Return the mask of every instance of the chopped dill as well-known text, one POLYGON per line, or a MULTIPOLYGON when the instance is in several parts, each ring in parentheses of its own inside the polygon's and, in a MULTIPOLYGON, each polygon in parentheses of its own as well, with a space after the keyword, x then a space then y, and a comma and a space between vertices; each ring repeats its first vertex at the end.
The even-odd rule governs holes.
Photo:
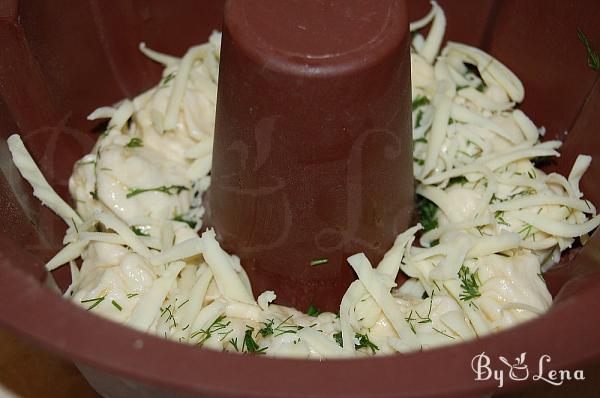
POLYGON ((343 343, 342 332, 340 331, 338 332, 333 334, 333 337, 337 344, 341 347, 343 347, 343 343))
MULTIPOLYGON (((371 350, 374 355, 380 348, 370 340, 367 334, 355 333, 355 339, 358 343, 355 343, 355 351, 363 348, 367 348, 371 350)), ((332 336, 336 342, 340 347, 343 347, 343 341, 342 332, 340 331, 332 335, 332 336)))
POLYGON ((310 265, 313 266, 317 266, 325 264, 326 264, 330 261, 326 258, 323 258, 319 259, 315 259, 310 262, 310 265))
POLYGON ((306 313, 310 316, 316 317, 321 313, 318 308, 316 308, 312 303, 308 308, 306 313))
POLYGON ((247 326, 244 336, 242 347, 242 352, 246 352, 254 354, 266 354, 267 347, 260 348, 259 344, 256 341, 253 337, 254 327, 247 326))
POLYGON ((94 190, 89 192, 91 196, 94 200, 98 200, 98 195, 97 190, 94 190))
POLYGON ((131 226, 130 229, 138 236, 143 236, 147 237, 150 236, 149 234, 145 232, 137 226, 131 226))
POLYGON ((423 137, 413 140, 413 144, 421 143, 426 144, 428 143, 427 139, 424 137, 423 137))
POLYGON ((169 82, 175 78, 175 73, 169 73, 169 74, 165 76, 162 80, 161 84, 164 86, 166 86, 169 82))
POLYGON ((535 233, 532 233, 534 227, 530 224, 525 224, 523 228, 518 232, 520 234, 524 234, 523 239, 524 240, 526 240, 529 236, 533 236, 532 237, 535 242, 535 233))
POLYGON ((463 290, 459 295, 459 299, 465 301, 469 301, 481 296, 479 289, 480 285, 482 284, 478 274, 478 270, 474 273, 471 272, 469 268, 464 265, 462 265, 458 273, 459 280, 461 281, 461 289, 463 290))
POLYGON ((484 92, 487 87, 485 83, 481 82, 476 88, 476 90, 480 92, 484 92))
MULTIPOLYGON (((534 195, 536 194, 536 190, 532 188, 526 188, 522 190, 509 196, 508 197, 506 200, 511 200, 520 197, 522 197, 534 195)), ((517 187, 516 187, 515 190, 519 188, 517 187)))
POLYGON ((134 137, 133 139, 132 137, 128 144, 126 144, 126 147, 131 148, 143 147, 143 142, 140 138, 134 137))
POLYGON ((114 300, 112 300, 111 303, 117 310, 122 311, 122 307, 119 303, 114 300))
POLYGON ((421 110, 418 110, 416 117, 415 124, 415 128, 417 128, 421 127, 422 121, 424 114, 425 113, 421 110))
POLYGON ((464 176, 459 176, 455 177, 449 178, 448 187, 456 184, 460 184, 462 186, 470 181, 464 176))
POLYGON ((197 223, 196 221, 186 219, 181 215, 177 215, 171 220, 188 224, 189 227, 193 229, 196 227, 197 223))
POLYGON ((129 293, 128 295, 127 293, 127 298, 129 299, 135 297, 139 295, 139 293, 129 293))
POLYGON ((419 213, 419 221, 423 227, 423 231, 426 232, 434 229, 438 227, 437 215, 438 208, 436 204, 422 196, 417 196, 417 209, 419 213))
POLYGON ((432 329, 437 332, 451 339, 455 339, 455 337, 451 336, 444 332, 434 327, 432 329))
POLYGON ((229 330, 225 332, 221 332, 217 334, 221 337, 219 337, 219 341, 223 341, 227 336, 233 332, 233 329, 229 329, 229 330))
POLYGON ((164 308, 161 308, 161 312, 162 310, 160 317, 162 318, 166 312, 167 313, 170 315, 167 318, 166 322, 170 322, 168 321, 171 320, 173 321, 173 326, 177 328, 177 324, 174 316, 171 310, 171 305, 170 305, 164 308))
POLYGON ((91 310, 100 304, 105 298, 105 296, 101 296, 103 297, 92 298, 92 299, 81 300, 82 305, 83 304, 88 303, 92 303, 90 307, 87 308, 88 311, 91 310))
POLYGON ((215 319, 208 328, 199 330, 200 331, 195 332, 190 335, 190 340, 197 336, 201 336, 200 340, 198 341, 197 345, 201 346, 208 340, 216 333, 222 330, 227 328, 231 323, 231 321, 226 322, 228 323, 223 323, 223 320, 226 318, 223 314, 215 319))
POLYGON ((510 227, 510 225, 504 218, 504 211, 496 211, 494 215, 496 220, 498 224, 504 225, 510 227))
POLYGON ((173 185, 171 186, 165 186, 150 188, 136 188, 132 189, 126 194, 126 198, 130 198, 143 193, 150 192, 159 192, 164 193, 170 196, 174 194, 179 194, 183 191, 189 191, 189 188, 179 185, 173 185))
POLYGON ((590 68, 595 71, 600 71, 600 57, 593 47, 589 40, 580 28, 577 28, 577 34, 579 39, 583 44, 586 50, 587 54, 587 63, 590 68))
POLYGON ((294 325, 286 325, 285 323, 292 318, 292 314, 290 316, 275 326, 274 319, 270 319, 265 323, 263 323, 263 328, 259 329, 257 333, 258 334, 262 335, 262 337, 266 337, 273 334, 275 338, 283 334, 296 333, 301 327, 294 325))
POLYGON ((412 109, 412 111, 414 111, 420 107, 430 104, 430 100, 427 97, 423 96, 418 96, 413 100, 411 105, 412 109))
POLYGON ((476 229, 482 237, 485 236, 492 236, 491 234, 484 231, 485 225, 481 225, 474 228, 476 228, 476 229))
POLYGON ((237 337, 229 340, 229 343, 232 345, 236 352, 239 352, 238 343, 238 339, 237 337))
POLYGON ((411 330, 414 334, 416 334, 416 330, 415 327, 412 322, 416 320, 416 319, 412 317, 413 313, 413 310, 411 310, 408 316, 404 318, 405 320, 408 324, 411 330))
POLYGON ((187 300, 186 300, 177 307, 178 309, 180 308, 190 301, 189 297, 187 300))
POLYGON ((358 340, 358 344, 355 344, 355 349, 357 350, 363 348, 367 348, 371 350, 374 355, 379 349, 379 347, 372 342, 370 340, 367 334, 363 334, 357 333, 356 332, 355 337, 358 340))
POLYGON ((428 311, 427 316, 423 317, 415 310, 415 314, 419 317, 419 319, 418 323, 423 324, 428 323, 432 323, 431 315, 432 309, 432 305, 434 297, 434 292, 433 289, 430 298, 429 308, 428 311))
POLYGON ((478 158, 481 156, 481 152, 478 152, 474 154, 471 154, 467 152, 462 150, 458 150, 457 153, 458 153, 469 158, 474 159, 478 158))
POLYGON ((420 159, 413 157, 413 162, 417 163, 418 165, 423 166, 425 164, 425 160, 421 159, 420 159))

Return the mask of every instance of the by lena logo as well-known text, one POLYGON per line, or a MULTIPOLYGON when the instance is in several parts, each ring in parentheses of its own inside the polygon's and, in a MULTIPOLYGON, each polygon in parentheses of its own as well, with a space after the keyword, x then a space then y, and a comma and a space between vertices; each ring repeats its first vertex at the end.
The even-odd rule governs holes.
POLYGON ((537 362, 538 366, 535 372, 530 372, 528 365, 525 362, 527 352, 522 353, 512 361, 503 356, 498 357, 499 362, 503 364, 502 368, 494 368, 490 357, 484 351, 474 357, 471 362, 471 366, 474 373, 476 381, 497 380, 499 389, 503 387, 506 379, 519 382, 527 380, 540 381, 540 380, 555 386, 561 386, 565 381, 574 380, 581 381, 586 379, 583 370, 547 370, 548 365, 551 361, 550 355, 545 354, 540 357, 537 362))

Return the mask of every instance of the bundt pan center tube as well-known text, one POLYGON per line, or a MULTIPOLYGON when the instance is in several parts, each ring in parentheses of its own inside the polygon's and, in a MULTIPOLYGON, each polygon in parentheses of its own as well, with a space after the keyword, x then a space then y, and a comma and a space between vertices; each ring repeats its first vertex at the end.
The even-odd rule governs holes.
POLYGON ((207 195, 207 225, 214 226, 224 249, 238 255, 251 281, 255 296, 266 290, 276 291, 278 303, 304 309, 312 305, 321 310, 337 311, 342 296, 355 277, 345 259, 352 254, 364 251, 372 261, 378 261, 392 245, 396 236, 408 227, 412 217, 413 202, 410 66, 408 22, 405 1, 385 0, 374 2, 365 0, 289 1, 268 0, 259 2, 229 1, 225 8, 211 186, 207 195))
MULTIPOLYGON (((543 275, 555 300, 546 314, 508 330, 460 344, 403 355, 359 359, 316 361, 232 354, 166 340, 160 336, 142 333, 86 311, 47 287, 48 275, 43 264, 62 247, 64 225, 50 210, 42 208, 11 163, 4 141, 11 134, 19 131, 43 173, 64 199, 69 198, 66 186, 75 161, 90 150, 98 138, 96 123, 85 119, 90 110, 148 90, 159 82, 161 66, 145 58, 137 49, 141 40, 158 51, 181 56, 189 46, 205 40, 212 30, 221 30, 224 0, 180 1, 176 5, 160 0, 108 2, 24 2, 6 0, 0 8, 0 40, 5 56, 0 59, 0 212, 3 221, 0 225, 0 324, 9 331, 75 363, 96 391, 104 397, 356 397, 477 397, 523 389, 535 381, 512 381, 505 372, 505 386, 499 390, 496 379, 476 380, 470 361, 484 351, 492 360, 492 368, 509 370, 497 359, 501 356, 512 360, 527 352, 525 363, 533 376, 543 355, 551 357, 544 370, 585 369, 586 382, 571 381, 557 388, 538 380, 538 388, 551 395, 594 396, 595 389, 582 394, 580 387, 592 385, 600 356, 600 235, 596 232, 581 250, 564 255, 565 261, 543 275)), ((521 108, 548 131, 544 139, 563 139, 560 159, 546 171, 558 170, 566 177, 579 153, 590 154, 594 160, 581 185, 587 199, 594 203, 600 202, 600 138, 596 131, 600 121, 600 74, 587 65, 585 49, 575 33, 581 28, 597 49, 600 44, 600 7, 596 0, 563 1, 559 0, 497 0, 466 2, 440 0, 448 19, 447 39, 477 46, 506 63, 522 80, 528 93, 521 108)), ((211 198, 218 198, 219 167, 219 156, 231 156, 238 164, 245 159, 247 175, 274 160, 277 139, 290 147, 285 169, 311 146, 318 130, 301 131, 312 139, 289 141, 294 130, 274 128, 270 140, 261 140, 249 127, 228 145, 220 128, 246 125, 233 111, 230 118, 219 116, 211 198)), ((251 268, 252 253, 244 253, 227 234, 237 231, 219 224, 217 207, 229 202, 210 201, 210 216, 229 252, 241 255, 244 267, 251 268)), ((228 94, 231 104, 244 99, 255 106, 268 98, 261 89, 252 94, 241 85, 228 94)), ((350 109, 355 103, 372 106, 352 89, 355 80, 348 78, 346 94, 338 97, 338 110, 350 109)), ((329 252, 315 251, 297 264, 328 258, 328 262, 307 270, 324 272, 325 266, 337 266, 329 252)), ((406 1, 413 22, 431 9, 428 0, 406 1)), ((285 73, 278 58, 278 66, 252 66, 270 81, 285 73)), ((52 274, 64 292, 71 281, 67 268, 59 269, 52 274)), ((308 78, 297 87, 288 82, 278 98, 290 98, 308 82, 308 78)), ((284 105, 273 101, 257 121, 285 113, 275 111, 284 105)), ((291 256, 268 262, 279 271, 287 270, 291 256)), ((271 289, 285 302, 285 293, 272 281, 254 289, 271 289)), ((256 51, 247 46, 238 54, 260 64, 256 51)), ((314 103, 335 91, 329 86, 305 101, 314 103)), ((308 228, 309 214, 305 212, 291 226, 308 228)), ((359 244, 349 254, 364 250, 374 264, 378 256, 359 244)), ((235 209, 229 209, 240 224, 252 219, 235 209)), ((227 81, 221 85, 219 112, 223 111, 227 81)), ((236 78, 226 71, 230 67, 224 57, 221 79, 236 78)), ((288 198, 292 203, 309 198, 306 191, 288 198)), ((298 116, 307 125, 313 115, 304 109, 298 116)), ((399 93, 374 86, 373 90, 391 96, 399 93)), ((248 199, 238 193, 235 204, 242 207, 248 199)), ((226 27, 226 41, 240 40, 226 27)), ((379 6, 379 1, 369 1, 368 15, 379 6)), ((323 125, 335 114, 322 111, 323 125)), ((379 107, 382 100, 373 94, 371 102, 379 107)), ((339 263, 340 271, 350 272, 350 266, 339 263)), ((279 23, 255 29, 279 29, 279 23)), ((340 221, 341 229, 353 220, 349 218, 340 221)), ((58 377, 47 391, 57 390, 58 377)), ((18 375, 32 384, 40 380, 18 375)), ((372 192, 362 197, 369 199, 381 194, 372 192)), ((249 269, 254 284, 261 281, 249 269)), ((272 187, 272 180, 255 186, 272 187)), ((281 205, 272 197, 272 210, 281 205)), ((402 20, 398 29, 406 29, 407 21, 402 20)), ((238 68, 234 73, 255 75, 238 68)), ((370 237, 363 239, 370 244, 379 240, 370 237)), ((255 226, 268 220, 255 218, 255 226)), ((412 182, 402 188, 412 191, 412 182)), ((223 57, 230 53, 225 44, 223 57)), ((391 245, 382 241, 383 250, 391 245)), ((302 45, 316 45, 307 40, 302 45)))

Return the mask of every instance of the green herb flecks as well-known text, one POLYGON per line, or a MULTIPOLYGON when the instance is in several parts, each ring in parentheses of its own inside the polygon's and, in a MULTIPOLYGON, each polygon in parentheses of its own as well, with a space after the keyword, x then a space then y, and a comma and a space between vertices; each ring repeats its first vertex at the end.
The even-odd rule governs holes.
POLYGON ((140 138, 134 137, 135 138, 131 138, 131 139, 126 146, 126 147, 131 148, 143 147, 143 142, 140 138))
POLYGON ((81 303, 84 304, 88 303, 92 303, 87 309, 88 311, 91 310, 97 306, 102 302, 105 300, 105 296, 101 296, 103 297, 92 298, 92 299, 81 300, 81 303))
POLYGON ((438 227, 437 214, 438 208, 436 204, 431 201, 421 196, 418 196, 417 207, 419 214, 419 221, 423 227, 425 233, 438 227))
POLYGON ((131 226, 130 229, 138 236, 143 236, 147 237, 150 236, 149 234, 143 231, 140 227, 136 226, 131 226))
POLYGON ((503 225, 510 227, 510 225, 504 218, 504 211, 496 211, 494 215, 496 220, 498 224, 503 225))
POLYGON ((237 352, 239 352, 240 351, 238 345, 238 338, 236 337, 237 338, 233 338, 228 341, 232 346, 235 350, 237 352))
POLYGON ((462 265, 458 273, 459 280, 461 281, 461 287, 462 291, 459 295, 459 299, 465 301, 470 301, 476 298, 481 296, 479 289, 482 284, 478 274, 478 270, 472 273, 469 268, 464 265, 462 265))
POLYGON ((476 88, 476 90, 483 93, 487 87, 485 83, 481 82, 476 88))
POLYGON ((262 337, 266 337, 270 335, 277 337, 284 334, 295 334, 302 327, 294 325, 286 325, 286 323, 292 318, 292 314, 290 316, 276 325, 273 319, 268 320, 261 329, 258 330, 258 334, 262 335, 262 337))
POLYGON ((177 309, 181 308, 182 307, 190 301, 189 297, 187 300, 186 300, 177 307, 177 309))
POLYGON ((469 182, 469 180, 464 176, 459 176, 455 177, 449 178, 448 187, 456 184, 460 184, 462 186, 469 182))
POLYGON ((414 111, 419 108, 426 105, 430 104, 430 100, 427 97, 423 96, 418 96, 413 100, 411 105, 412 109, 412 111, 414 111))
MULTIPOLYGON (((355 350, 360 350, 358 349, 366 348, 371 350, 372 354, 375 354, 380 348, 370 340, 367 334, 355 333, 355 339, 358 343, 355 343, 355 350)), ((340 347, 343 347, 343 341, 342 332, 340 331, 332 335, 332 336, 336 342, 340 347)))
POLYGON ((358 344, 355 344, 355 349, 358 350, 362 348, 367 348, 371 350, 374 355, 379 349, 378 346, 371 342, 367 334, 363 334, 357 333, 356 332, 355 337, 358 341, 358 344))
POLYGON ((325 264, 326 264, 330 261, 326 258, 323 258, 319 259, 315 259, 310 262, 310 265, 313 266, 317 266, 325 264))
POLYGON ((413 145, 418 144, 416 143, 420 143, 427 144, 428 143, 427 139, 424 137, 423 137, 413 140, 413 145))
POLYGON ((208 340, 216 333, 225 329, 231 324, 231 320, 225 323, 223 322, 226 317, 222 315, 217 318, 211 324, 208 328, 199 330, 200 331, 195 332, 190 335, 190 340, 198 336, 201 336, 197 344, 197 345, 201 346, 208 340))
POLYGON ((96 165, 96 161, 94 160, 90 160, 88 161, 79 161, 78 164, 81 165, 96 165))
POLYGON ((474 154, 471 154, 467 152, 462 150, 458 150, 457 153, 462 155, 471 159, 476 159, 480 157, 481 156, 481 152, 478 152, 474 154))
POLYGON ((123 308, 122 307, 119 303, 114 300, 112 300, 111 303, 118 311, 122 311, 123 308))
POLYGON ((577 34, 579 39, 583 44, 586 50, 587 54, 587 63, 590 68, 595 71, 600 71, 600 58, 598 54, 593 47, 592 44, 580 28, 577 28, 577 34))
POLYGON ((440 330, 434 327, 432 329, 438 333, 443 335, 451 339, 455 339, 455 337, 449 335, 443 331, 440 330))
POLYGON ((165 86, 172 80, 175 78, 175 73, 170 73, 164 77, 161 82, 162 85, 165 86))
POLYGON ((522 234, 523 234, 523 240, 526 240, 530 235, 535 242, 535 233, 533 232, 534 228, 531 224, 524 224, 523 228, 517 233, 522 234))
POLYGON ((127 193, 126 198, 130 198, 143 193, 150 192, 160 192, 166 194, 170 196, 175 194, 179 194, 183 191, 189 191, 189 188, 179 185, 172 185, 170 186, 165 186, 150 188, 136 188, 132 189, 127 193))
POLYGON ((94 190, 89 192, 92 197, 94 200, 98 200, 98 195, 97 190, 94 190))
POLYGON ((127 298, 130 299, 139 295, 139 293, 129 293, 128 295, 127 293, 127 298))
POLYGON ((421 127, 422 121, 424 114, 423 110, 418 110, 416 117, 415 124, 415 128, 417 128, 421 127))
POLYGON ((244 335, 242 346, 242 352, 247 352, 253 354, 265 354, 268 347, 259 348, 261 347, 259 345, 253 337, 254 328, 249 326, 248 325, 244 335))
POLYGON ((343 347, 343 343, 342 332, 340 331, 338 332, 333 334, 333 337, 337 344, 341 347, 343 347))
POLYGON ((180 222, 185 223, 191 228, 193 229, 196 227, 197 223, 197 222, 192 220, 186 219, 181 215, 177 215, 171 220, 180 222))
POLYGON ((175 318, 171 310, 171 305, 168 306, 164 308, 161 308, 161 313, 160 317, 162 318, 164 315, 168 313, 168 316, 165 322, 167 322, 168 323, 171 319, 174 327, 177 327, 177 323, 175 318))
MULTIPOLYGON (((500 200, 500 202, 510 200, 521 197, 530 196, 534 195, 538 192, 535 189, 531 188, 524 188, 524 189, 507 197, 506 199, 500 200)), ((520 187, 516 187, 515 190, 519 188, 520 187)))
POLYGON ((427 315, 425 316, 421 316, 415 309, 415 313, 419 319, 418 323, 423 324, 428 323, 432 323, 431 315, 432 309, 432 305, 434 297, 435 294, 433 290, 432 291, 430 296, 430 301, 427 315))
POLYGON ((310 316, 316 317, 321 313, 318 308, 311 304, 308 308, 306 313, 310 316))
POLYGON ((413 318, 413 310, 411 310, 408 316, 404 318, 413 333, 416 334, 416 330, 414 325, 413 322, 416 321, 416 318, 413 318))

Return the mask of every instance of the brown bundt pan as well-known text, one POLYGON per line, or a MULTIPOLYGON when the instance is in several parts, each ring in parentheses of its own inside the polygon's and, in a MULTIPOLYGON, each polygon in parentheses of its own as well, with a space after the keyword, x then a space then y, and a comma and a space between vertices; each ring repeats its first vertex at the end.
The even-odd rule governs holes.
MULTIPOLYGON (((100 318, 62 299, 47 286, 43 265, 60 247, 65 226, 48 210, 41 206, 12 165, 5 143, 1 143, 0 156, 0 325, 75 363, 94 388, 105 397, 237 397, 390 397, 475 396, 496 391, 496 380, 475 381, 470 362, 475 355, 485 351, 500 368, 499 356, 513 358, 526 351, 528 368, 537 370, 539 357, 547 353, 552 359, 545 369, 576 369, 599 364, 600 351, 600 236, 597 232, 582 250, 569 252, 561 264, 545 276, 555 300, 549 313, 510 330, 464 344, 413 354, 359 360, 303 361, 228 354, 175 343, 129 329, 100 318)), ((63 0, 52 2, 0 1, 0 131, 3 139, 19 131, 49 181, 64 198, 68 197, 67 182, 74 162, 91 148, 96 138, 95 125, 85 119, 90 110, 136 94, 154 85, 160 76, 160 67, 138 53, 137 45, 142 40, 155 50, 181 55, 190 46, 204 41, 212 30, 221 28, 224 2, 216 0, 146 1, 125 0, 117 2, 63 0)), ((449 19, 447 38, 481 47, 503 61, 521 78, 527 90, 523 109, 540 125, 547 127, 547 137, 565 140, 561 157, 547 168, 567 173, 578 153, 593 155, 594 161, 583 181, 583 191, 592 202, 600 204, 600 133, 600 100, 599 73, 588 68, 585 51, 575 32, 580 27, 594 44, 600 45, 600 4, 594 0, 484 0, 454 1, 440 1, 449 19)), ((429 7, 426 1, 408 1, 411 20, 425 14, 429 7)), ((54 275, 61 288, 68 286, 68 270, 58 270, 54 275)), ((503 391, 525 387, 525 382, 507 381, 503 391)))

